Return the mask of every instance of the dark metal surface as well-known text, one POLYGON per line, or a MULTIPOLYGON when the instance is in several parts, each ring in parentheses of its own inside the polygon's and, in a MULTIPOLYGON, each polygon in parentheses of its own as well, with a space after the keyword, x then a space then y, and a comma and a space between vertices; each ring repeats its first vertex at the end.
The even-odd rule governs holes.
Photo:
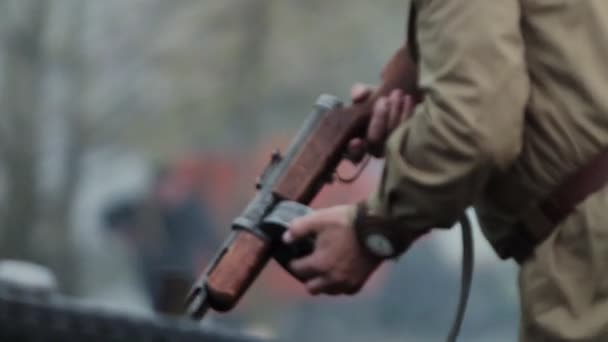
POLYGON ((89 306, 64 298, 56 296, 46 299, 40 299, 0 294, 0 341, 63 342, 81 341, 92 342, 137 342, 141 341, 162 342, 252 342, 260 340, 222 331, 216 331, 204 328, 193 322, 160 317, 136 316, 124 313, 118 313, 89 306))
POLYGON ((207 298, 208 295, 206 287, 197 287, 193 290, 194 292, 188 295, 187 304, 187 309, 188 316, 196 320, 202 319, 206 314, 209 309, 209 304, 207 298))

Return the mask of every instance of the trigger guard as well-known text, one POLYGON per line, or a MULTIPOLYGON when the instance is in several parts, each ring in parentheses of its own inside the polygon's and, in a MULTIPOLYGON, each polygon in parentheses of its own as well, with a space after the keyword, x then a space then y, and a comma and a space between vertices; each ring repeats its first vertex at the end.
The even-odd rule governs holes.
POLYGON ((289 227, 290 222, 296 218, 304 216, 314 212, 311 208, 298 202, 290 201, 282 201, 274 207, 274 209, 262 220, 261 230, 270 235, 275 243, 273 257, 281 266, 293 276, 299 279, 291 270, 289 266, 290 261, 310 254, 314 249, 314 237, 310 237, 302 239, 291 244, 287 245, 282 242, 282 236, 289 227))

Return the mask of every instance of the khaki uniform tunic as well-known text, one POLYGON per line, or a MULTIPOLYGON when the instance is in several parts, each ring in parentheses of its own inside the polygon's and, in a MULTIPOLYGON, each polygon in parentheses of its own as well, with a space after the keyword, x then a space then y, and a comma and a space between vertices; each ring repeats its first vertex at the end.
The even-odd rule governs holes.
MULTIPOLYGON (((419 53, 419 82, 425 98, 416 108, 412 118, 393 132, 386 145, 386 164, 379 188, 368 203, 376 214, 400 218, 406 230, 451 226, 466 207, 474 204, 481 220, 486 237, 497 248, 501 240, 513 233, 513 224, 520 219, 568 175, 587 163, 593 156, 608 147, 608 0, 413 0, 417 13, 415 38, 419 53)), ((557 227, 552 235, 536 248, 533 256, 521 266, 520 285, 522 316, 521 341, 608 341, 608 187, 591 196, 557 227)))

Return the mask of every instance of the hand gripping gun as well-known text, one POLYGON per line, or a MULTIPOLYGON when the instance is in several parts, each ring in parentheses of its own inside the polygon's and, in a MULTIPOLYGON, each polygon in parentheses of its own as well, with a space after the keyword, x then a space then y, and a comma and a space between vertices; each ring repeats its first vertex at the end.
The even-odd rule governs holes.
POLYGON ((402 47, 393 57, 383 70, 381 87, 365 102, 344 107, 336 97, 329 95, 320 95, 308 118, 283 155, 275 152, 272 156, 269 164, 257 182, 257 193, 240 216, 233 221, 231 233, 206 270, 196 282, 188 298, 188 314, 195 319, 201 319, 209 308, 221 312, 232 309, 259 274, 270 259, 275 258, 284 268, 292 258, 299 257, 312 252, 313 244, 310 240, 288 247, 281 243, 281 236, 291 219, 304 214, 309 210, 306 204, 310 203, 325 184, 331 181, 338 165, 342 159, 348 143, 352 138, 364 135, 376 99, 400 87, 408 94, 416 94, 416 68, 406 47, 402 47))
MULTIPOLYGON (((382 72, 382 82, 377 91, 364 102, 345 107, 335 96, 321 94, 306 122, 292 141, 285 154, 273 153, 269 164, 257 182, 258 191, 240 216, 233 221, 232 232, 205 272, 197 280, 187 299, 187 314, 194 319, 201 319, 210 308, 220 312, 228 311, 234 307, 272 257, 289 272, 288 261, 310 253, 314 246, 313 238, 288 246, 281 243, 281 236, 293 218, 304 215, 310 210, 306 205, 312 201, 326 183, 330 183, 351 139, 365 134, 375 102, 379 97, 388 95, 393 89, 401 89, 416 101, 421 100, 417 85, 417 68, 414 62, 415 47, 406 44, 395 53, 382 72)), ((473 244, 471 223, 465 212, 459 221, 462 229, 463 252, 460 294, 456 314, 447 338, 449 342, 455 341, 460 331, 468 298, 473 273, 473 244)))

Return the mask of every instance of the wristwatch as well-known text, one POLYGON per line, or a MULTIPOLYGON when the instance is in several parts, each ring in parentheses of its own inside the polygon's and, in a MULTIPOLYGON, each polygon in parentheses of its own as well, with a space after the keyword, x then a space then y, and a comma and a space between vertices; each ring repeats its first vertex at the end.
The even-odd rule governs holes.
POLYGON ((404 253, 414 240, 429 230, 411 230, 403 226, 403 223, 394 218, 388 218, 371 214, 365 202, 357 204, 354 226, 358 240, 365 249, 373 255, 379 258, 386 259, 395 258, 404 253))
POLYGON ((365 236, 364 241, 365 247, 371 252, 375 255, 381 257, 385 258, 389 258, 395 255, 396 248, 390 240, 385 235, 378 233, 372 233, 365 236))

